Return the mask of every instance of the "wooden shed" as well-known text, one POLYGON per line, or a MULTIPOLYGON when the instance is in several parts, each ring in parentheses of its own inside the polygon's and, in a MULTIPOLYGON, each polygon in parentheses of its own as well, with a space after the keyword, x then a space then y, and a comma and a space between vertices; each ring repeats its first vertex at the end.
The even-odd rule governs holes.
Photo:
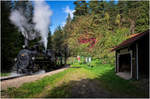
POLYGON ((121 74, 122 76, 122 74, 127 76, 128 74, 128 79, 133 78, 138 80, 139 79, 145 78, 149 78, 149 30, 145 31, 144 32, 132 35, 131 36, 130 38, 124 41, 120 44, 114 48, 113 47, 112 51, 116 51, 116 65, 115 69, 116 73, 121 74))

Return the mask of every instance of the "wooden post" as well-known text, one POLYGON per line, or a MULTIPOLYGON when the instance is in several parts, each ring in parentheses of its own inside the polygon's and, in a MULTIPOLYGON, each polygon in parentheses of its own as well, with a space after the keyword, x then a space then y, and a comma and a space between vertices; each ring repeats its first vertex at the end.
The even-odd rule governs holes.
POLYGON ((116 59, 115 64, 115 71, 117 74, 117 60, 118 62, 117 57, 117 51, 115 51, 115 61, 116 59))
POLYGON ((139 73, 137 72, 139 72, 138 68, 139 70, 138 61, 138 44, 136 44, 136 61, 137 73, 137 81, 139 78, 139 73))

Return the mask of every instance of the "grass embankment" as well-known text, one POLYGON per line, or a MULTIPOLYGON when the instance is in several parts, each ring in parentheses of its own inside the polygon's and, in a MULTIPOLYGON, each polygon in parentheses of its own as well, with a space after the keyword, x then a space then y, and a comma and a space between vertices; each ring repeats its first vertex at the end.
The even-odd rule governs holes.
POLYGON ((11 73, 0 73, 1 78, 2 77, 11 75, 9 74, 11 73))
MULTIPOLYGON (((92 82, 95 81, 99 83, 99 87, 108 91, 112 96, 113 97, 145 97, 149 95, 144 91, 133 85, 134 80, 126 80, 122 79, 115 75, 114 68, 115 67, 109 64, 99 64, 95 62, 96 63, 92 63, 92 66, 94 67, 91 67, 86 64, 82 64, 76 63, 72 65, 72 68, 70 68, 62 72, 55 74, 51 76, 44 77, 43 79, 34 82, 28 83, 26 83, 19 88, 9 88, 8 90, 2 91, 2 96, 14 97, 18 98, 17 97, 25 98, 23 97, 74 97, 74 92, 75 94, 79 91, 81 90, 77 89, 76 91, 77 86, 78 86, 83 82, 86 80, 90 80, 87 85, 90 83, 94 83, 92 82)), ((86 96, 86 93, 82 93, 85 94, 86 96)), ((85 86, 88 87, 90 86, 85 86)), ((81 96, 76 96, 79 97, 81 96)))

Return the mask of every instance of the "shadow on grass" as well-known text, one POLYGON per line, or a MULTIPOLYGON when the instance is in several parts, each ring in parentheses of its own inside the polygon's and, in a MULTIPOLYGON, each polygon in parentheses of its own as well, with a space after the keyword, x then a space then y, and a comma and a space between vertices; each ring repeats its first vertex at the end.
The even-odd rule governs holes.
POLYGON ((137 87, 133 84, 132 83, 136 81, 132 80, 126 80, 122 79, 119 77, 115 75, 114 68, 113 68, 109 70, 106 70, 108 71, 98 75, 96 78, 92 79, 82 79, 79 81, 71 81, 68 83, 64 83, 61 85, 57 87, 56 87, 49 91, 49 93, 45 96, 46 98, 55 97, 60 98, 58 97, 66 98, 64 97, 77 98, 94 98, 96 97, 101 98, 118 97, 127 97, 125 98, 134 97, 141 97, 139 98, 145 97, 149 97, 149 91, 145 89, 149 89, 147 88, 142 89, 138 87, 137 87))
POLYGON ((97 81, 92 79, 83 79, 79 81, 71 81, 68 83, 64 83, 60 86, 56 87, 49 91, 50 93, 45 96, 45 98, 61 98, 59 97, 64 98, 91 98, 102 97, 100 98, 113 97, 109 94, 111 93, 109 93, 102 88, 98 86, 100 85, 96 83, 98 82, 97 81))
POLYGON ((79 66, 77 67, 68 67, 71 68, 82 68, 79 66))
POLYGON ((145 86, 145 88, 142 88, 143 85, 140 83, 138 83, 138 86, 133 83, 137 82, 141 82, 136 80, 130 79, 132 80, 126 80, 121 78, 117 76, 116 76, 114 68, 106 72, 100 76, 95 79, 99 80, 102 84, 102 86, 107 89, 116 97, 127 97, 125 98, 133 97, 137 97, 141 98, 145 97, 149 97, 149 91, 148 89, 150 88, 146 88, 149 86, 145 86))

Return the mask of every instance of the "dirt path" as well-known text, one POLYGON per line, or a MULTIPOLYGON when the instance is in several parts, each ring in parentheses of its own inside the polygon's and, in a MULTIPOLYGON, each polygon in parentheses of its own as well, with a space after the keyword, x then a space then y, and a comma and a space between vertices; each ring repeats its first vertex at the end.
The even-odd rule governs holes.
POLYGON ((38 80, 46 76, 49 76, 57 73, 65 70, 69 67, 68 66, 54 71, 52 71, 44 74, 40 74, 27 76, 22 77, 9 80, 2 81, 1 84, 1 90, 4 90, 11 87, 16 87, 17 88, 21 86, 23 84, 28 82, 32 82, 36 80, 38 80))

